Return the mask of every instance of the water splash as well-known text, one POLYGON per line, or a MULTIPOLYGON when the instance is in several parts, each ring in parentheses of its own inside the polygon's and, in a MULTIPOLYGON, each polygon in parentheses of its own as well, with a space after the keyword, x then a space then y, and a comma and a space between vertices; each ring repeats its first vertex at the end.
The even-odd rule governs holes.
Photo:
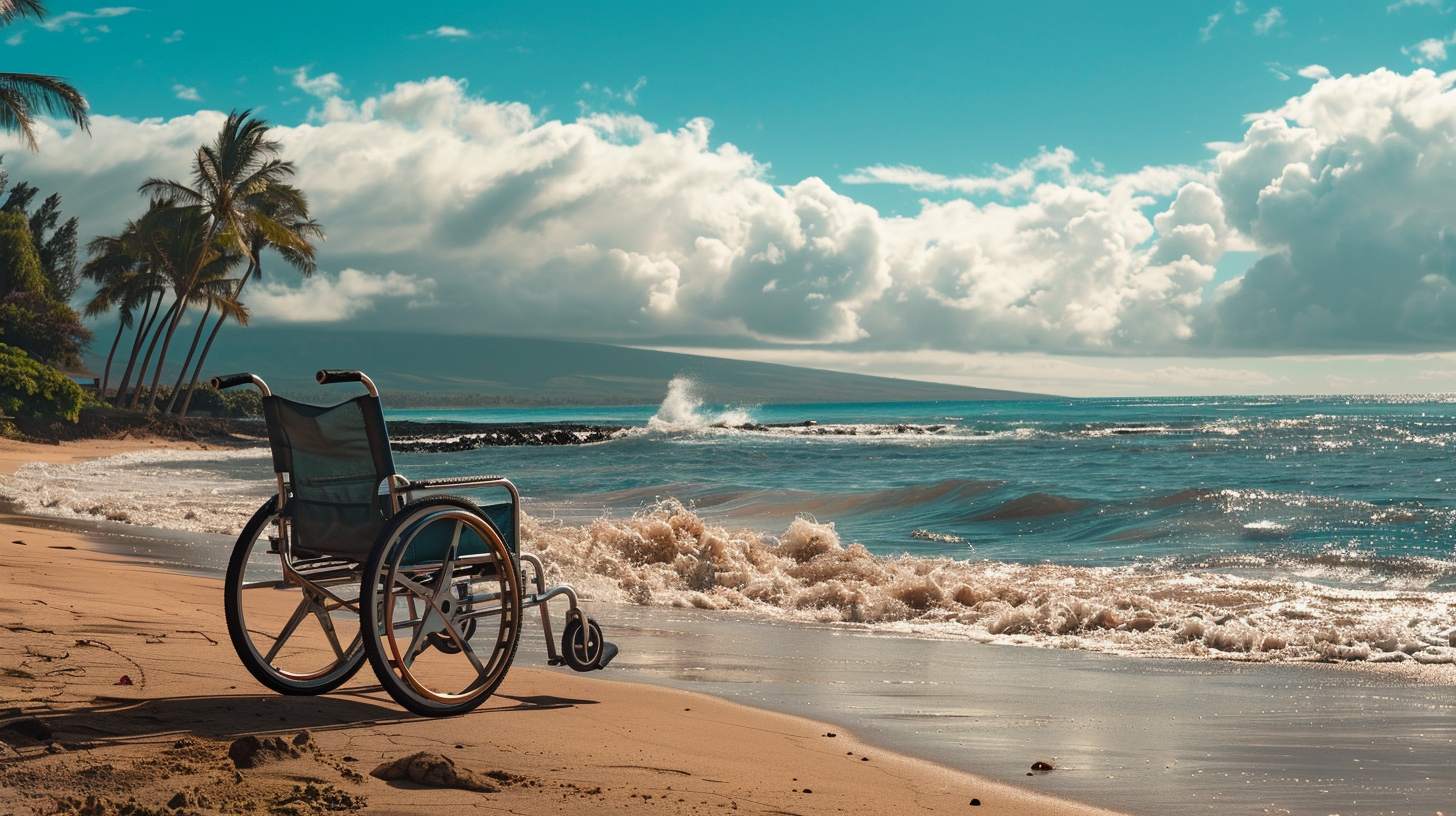
POLYGON ((698 382, 685 375, 678 375, 669 382, 667 393, 656 414, 648 420, 647 428, 651 431, 667 433, 701 430, 714 427, 729 427, 753 423, 751 415, 743 409, 731 408, 714 414, 704 410, 704 401, 698 394, 698 382))

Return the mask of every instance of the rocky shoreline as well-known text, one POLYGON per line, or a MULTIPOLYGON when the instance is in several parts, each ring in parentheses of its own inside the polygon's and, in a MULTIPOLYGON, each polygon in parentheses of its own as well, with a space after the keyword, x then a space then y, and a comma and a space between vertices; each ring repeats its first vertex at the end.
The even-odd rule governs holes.
POLYGON ((508 424, 444 422, 421 422, 402 420, 389 423, 392 449, 398 453, 434 453, 468 451, 490 446, 529 446, 580 445, 604 442, 621 436, 627 429, 621 426, 556 423, 530 423, 508 424))

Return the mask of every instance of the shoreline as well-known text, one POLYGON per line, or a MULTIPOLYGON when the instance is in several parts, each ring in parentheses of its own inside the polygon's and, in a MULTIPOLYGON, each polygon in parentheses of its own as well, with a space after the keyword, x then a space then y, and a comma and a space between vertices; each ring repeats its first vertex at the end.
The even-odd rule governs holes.
MULTIPOLYGON (((410 718, 380 691, 367 669, 341 691, 318 698, 280 698, 258 687, 231 651, 222 617, 221 581, 145 565, 104 551, 86 533, 0 521, 0 563, 9 584, 0 603, 0 681, 5 697, 0 726, 0 812, 20 812, 49 800, 52 811, 82 810, 86 794, 108 800, 92 812, 105 813, 132 798, 153 809, 175 800, 193 812, 210 812, 242 802, 271 803, 298 813, 320 812, 329 801, 353 812, 425 813, 447 805, 505 807, 520 813, 554 813, 561 806, 594 813, 647 803, 680 814, 718 808, 804 813, 902 810, 910 801, 926 812, 962 812, 977 798, 982 813, 1087 816, 1111 812, 1001 783, 873 747, 820 722, 766 711, 709 695, 516 664, 495 696, 476 713, 443 721, 410 718), (485 794, 382 781, 366 775, 375 765, 425 748, 479 773, 497 771, 499 793, 485 794), (249 770, 223 770, 231 740, 251 735, 293 737, 305 729, 311 733, 297 756, 249 770)), ((133 439, 54 446, 0 443, 0 471, 12 471, 26 461, 78 461, 172 442, 133 439)))

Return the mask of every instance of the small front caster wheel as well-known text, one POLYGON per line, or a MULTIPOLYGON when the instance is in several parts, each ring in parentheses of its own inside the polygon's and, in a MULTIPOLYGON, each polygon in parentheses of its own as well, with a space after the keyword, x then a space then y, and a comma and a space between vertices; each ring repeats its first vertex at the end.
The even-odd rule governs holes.
POLYGON ((562 639, 562 655, 565 663, 574 670, 584 672, 604 668, 617 653, 616 647, 604 640, 601 627, 592 619, 577 615, 569 618, 564 628, 562 639))

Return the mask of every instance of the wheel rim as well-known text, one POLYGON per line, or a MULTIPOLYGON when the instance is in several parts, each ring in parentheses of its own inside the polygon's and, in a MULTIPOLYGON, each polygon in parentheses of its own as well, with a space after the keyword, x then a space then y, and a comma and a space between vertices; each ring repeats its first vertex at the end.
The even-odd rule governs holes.
POLYGON ((570 631, 566 648, 576 668, 594 667, 599 660, 601 655, 602 634, 598 625, 588 618, 585 625, 575 624, 574 628, 570 631))
POLYGON ((509 554, 497 535, 478 515, 456 507, 434 510, 407 524, 388 543, 378 570, 373 610, 377 616, 377 633, 389 678, 383 677, 392 693, 401 692, 430 709, 465 707, 488 696, 505 676, 519 631, 520 603, 517 574, 509 554))
POLYGON ((276 511, 256 526, 252 539, 240 543, 228 587, 236 620, 229 623, 242 634, 233 640, 249 668, 289 690, 301 690, 333 684, 356 671, 363 657, 358 612, 360 573, 358 564, 340 559, 313 559, 295 563, 296 569, 285 570, 279 553, 269 552, 270 540, 278 534, 276 511))

